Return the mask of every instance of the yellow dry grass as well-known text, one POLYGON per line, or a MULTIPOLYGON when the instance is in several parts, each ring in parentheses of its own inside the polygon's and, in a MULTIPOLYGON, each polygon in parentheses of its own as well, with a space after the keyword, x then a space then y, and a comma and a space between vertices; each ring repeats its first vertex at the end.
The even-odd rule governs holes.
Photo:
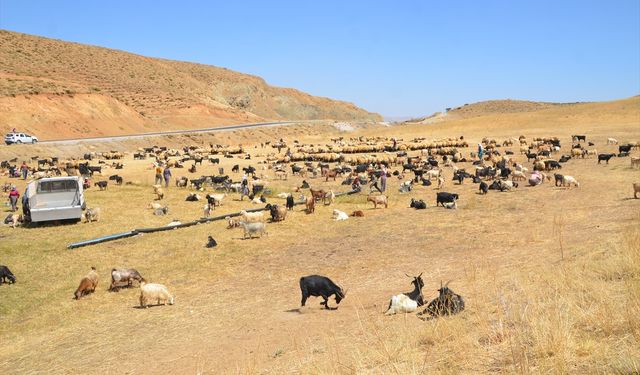
MULTIPOLYGON (((640 180, 640 173, 630 167, 628 158, 613 158, 609 165, 598 165, 594 159, 570 160, 561 170, 579 179, 581 188, 566 189, 547 184, 532 188, 522 186, 515 192, 478 195, 474 184, 453 185, 450 168, 445 171, 445 190, 462 195, 458 210, 434 209, 436 189, 418 186, 411 194, 398 194, 396 178, 389 179, 390 208, 373 210, 363 194, 338 198, 333 207, 320 206, 309 216, 298 206, 284 222, 267 224, 269 234, 261 239, 242 240, 240 229, 227 230, 221 222, 131 238, 73 250, 64 248, 72 242, 141 227, 164 225, 174 218, 184 221, 201 217, 202 203, 184 202, 187 190, 169 187, 165 201, 171 209, 167 217, 154 217, 146 207, 153 198, 151 162, 128 160, 120 176, 141 182, 141 186, 110 187, 104 193, 91 188, 87 193, 88 205, 101 207, 104 215, 99 223, 12 229, 0 227, 0 263, 8 265, 18 277, 17 284, 1 286, 0 321, 0 371, 10 373, 462 373, 638 373, 640 367, 640 200, 632 199, 631 183, 640 180), (414 315, 383 317, 390 295, 411 289, 405 274, 424 272, 426 298, 433 298, 441 281, 453 280, 449 286, 466 298, 467 309, 460 315, 423 322, 414 315), (137 288, 107 293, 110 268, 135 267, 149 280, 165 284, 176 296, 176 305, 137 309, 137 288), (323 311, 315 298, 299 310, 299 276, 324 273, 348 289, 347 297, 336 311, 323 311), (95 294, 78 301, 72 300, 73 291, 90 266, 96 266, 101 279, 95 294), (362 209, 366 216, 337 223, 330 219, 334 206, 346 212, 362 209), (407 208, 410 197, 425 199, 431 207, 420 212, 407 208), (211 251, 203 247, 208 233, 217 238, 219 246, 211 251)), ((640 137, 636 99, 631 110, 610 109, 620 104, 602 105, 599 120, 590 122, 592 107, 556 113, 540 111, 527 122, 521 113, 433 126, 368 127, 349 134, 322 127, 324 134, 306 134, 305 127, 263 131, 253 136, 295 138, 316 141, 338 135, 393 135, 407 139, 417 136, 438 137, 464 135, 472 145, 484 136, 561 136, 566 154, 570 133, 586 133, 601 153, 615 149, 604 144, 607 136, 630 141, 640 137)), ((295 177, 283 182, 268 180, 273 192, 288 191, 301 180, 295 177)), ((214 214, 255 206, 230 198, 214 214)), ((312 186, 345 190, 338 182, 308 179, 312 186)), ((221 159, 227 172, 233 164, 257 166, 255 160, 221 159)), ((207 165, 194 175, 217 173, 217 166, 207 165)), ((188 142, 184 139, 149 140, 156 144, 188 142)), ((205 136, 189 139, 193 143, 210 141, 205 136)), ((185 170, 173 169, 174 176, 188 175, 185 170)))

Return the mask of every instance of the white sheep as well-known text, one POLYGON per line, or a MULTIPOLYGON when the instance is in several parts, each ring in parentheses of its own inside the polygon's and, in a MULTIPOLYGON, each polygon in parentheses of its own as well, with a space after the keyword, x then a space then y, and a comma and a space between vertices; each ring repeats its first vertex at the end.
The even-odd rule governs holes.
POLYGON ((393 295, 390 301, 388 310, 385 313, 385 315, 393 315, 399 313, 412 313, 416 311, 418 307, 417 301, 413 300, 404 294, 393 295))
POLYGON ((607 138, 607 144, 618 144, 618 141, 614 138, 607 138))
POLYGON ((174 296, 171 295, 165 285, 153 283, 147 283, 143 281, 140 284, 141 293, 139 299, 141 307, 148 307, 148 303, 156 302, 156 305, 165 304, 174 305, 174 296))
POLYGON ((243 209, 240 213, 242 220, 243 221, 247 223, 263 222, 265 221, 264 212, 260 211, 256 212, 248 212, 244 210, 243 209))
POLYGON ((155 202, 151 202, 147 207, 155 211, 156 210, 163 208, 163 206, 159 203, 155 202))
POLYGON ((332 218, 336 220, 337 221, 343 221, 348 219, 349 217, 345 212, 335 209, 333 211, 332 218))
POLYGON ((566 175, 564 175, 562 181, 562 186, 569 187, 570 189, 571 185, 573 185, 577 187, 581 186, 580 185, 578 181, 572 176, 566 175))
POLYGON ((289 195, 289 193, 282 192, 278 194, 277 195, 278 198, 286 199, 289 195))

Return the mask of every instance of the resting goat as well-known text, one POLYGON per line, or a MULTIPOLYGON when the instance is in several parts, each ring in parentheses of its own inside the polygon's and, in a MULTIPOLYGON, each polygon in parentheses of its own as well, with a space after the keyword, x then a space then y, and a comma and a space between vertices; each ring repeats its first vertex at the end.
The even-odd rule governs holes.
POLYGON ((450 315, 458 313, 464 310, 465 306, 463 297, 455 293, 450 289, 448 287, 449 282, 439 289, 439 296, 430 302, 425 310, 421 313, 419 315, 429 314, 434 317, 445 315, 450 315))
MULTIPOLYGON (((424 305, 422 290, 424 283, 421 277, 422 273, 416 277, 414 277, 412 283, 414 287, 413 291, 393 296, 390 301, 388 309, 384 315, 392 315, 398 313, 408 313, 415 312, 418 306, 424 305)), ((406 275, 410 277, 412 276, 406 275)))
POLYGON ((328 300, 331 295, 335 296, 336 304, 339 304, 346 295, 346 291, 344 290, 327 277, 316 275, 311 275, 309 276, 301 277, 299 282, 302 295, 301 306, 304 307, 308 298, 311 296, 318 297, 322 297, 324 301, 320 304, 325 306, 325 309, 331 309, 328 305, 328 300))

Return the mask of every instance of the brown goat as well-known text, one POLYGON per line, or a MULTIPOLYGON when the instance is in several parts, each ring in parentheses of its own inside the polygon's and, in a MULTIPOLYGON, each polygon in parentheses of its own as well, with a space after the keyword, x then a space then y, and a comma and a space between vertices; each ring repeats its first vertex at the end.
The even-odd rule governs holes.
POLYGON ((97 286, 98 282, 98 276, 96 272, 96 268, 91 266, 91 271, 84 277, 82 279, 79 286, 74 294, 76 300, 87 294, 94 292, 97 286))
POLYGON ((315 199, 313 196, 311 197, 306 198, 306 203, 305 201, 306 206, 306 210, 307 214, 310 214, 314 212, 315 210, 315 199))
POLYGON ((369 195, 367 198, 367 202, 371 201, 374 205, 374 209, 376 209, 378 204, 379 205, 384 205, 385 208, 388 208, 388 200, 386 196, 384 195, 369 195))
POLYGON ((311 192, 313 198, 317 201, 324 199, 325 193, 325 191, 323 190, 315 190, 310 188, 310 192, 311 192))
POLYGON ((356 210, 355 212, 354 210, 350 216, 355 217, 364 217, 364 212, 360 210, 356 210))

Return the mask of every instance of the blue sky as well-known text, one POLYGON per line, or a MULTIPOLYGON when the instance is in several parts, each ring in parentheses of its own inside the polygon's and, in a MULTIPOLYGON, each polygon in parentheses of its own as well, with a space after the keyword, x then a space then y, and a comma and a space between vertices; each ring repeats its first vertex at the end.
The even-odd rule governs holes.
POLYGON ((506 98, 564 102, 608 100, 640 94, 640 0, 590 1, 507 1, 248 1, 173 2, 165 1, 44 1, 0 0, 0 28, 59 39, 113 48, 149 56, 210 64, 260 76, 273 85, 296 88, 312 94, 345 100, 387 116, 417 116, 475 101, 506 98))

